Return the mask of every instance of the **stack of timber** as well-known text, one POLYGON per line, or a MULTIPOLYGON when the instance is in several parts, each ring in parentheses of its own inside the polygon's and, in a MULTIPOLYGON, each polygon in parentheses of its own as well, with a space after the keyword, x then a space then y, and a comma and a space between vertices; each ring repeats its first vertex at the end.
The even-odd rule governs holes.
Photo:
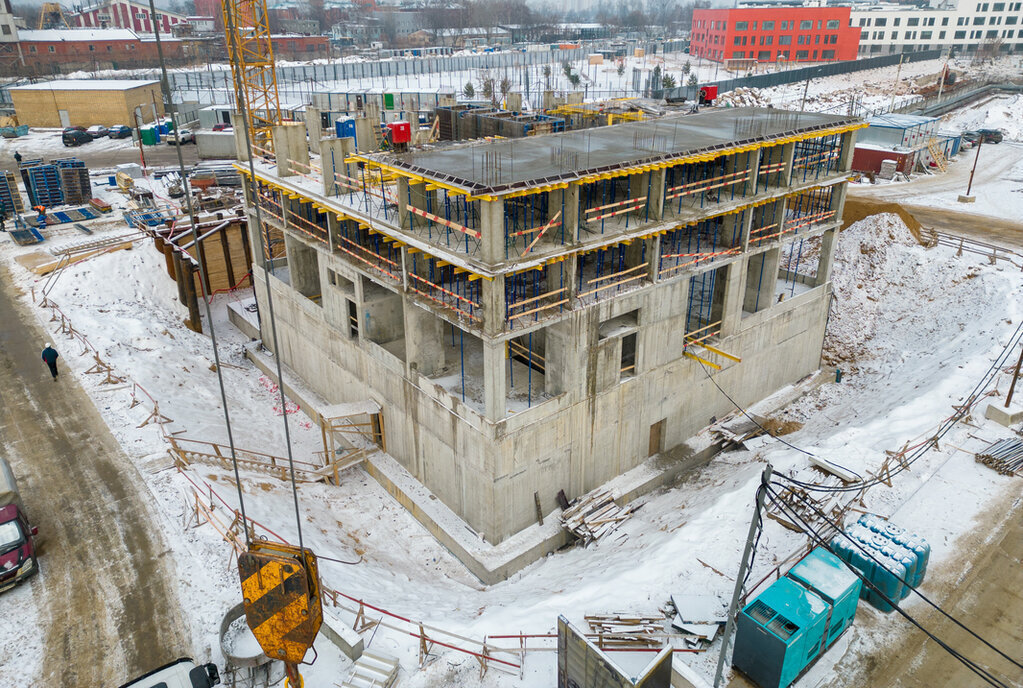
POLYGON ((619 507, 614 501, 613 493, 605 489, 580 497, 575 504, 564 510, 561 515, 562 526, 576 536, 585 546, 611 533, 625 520, 630 516, 633 510, 632 506, 619 507))
MULTIPOLYGON (((826 498, 819 500, 806 490, 797 486, 791 486, 779 491, 778 500, 767 509, 767 516, 794 532, 805 532, 802 523, 807 523, 824 538, 829 538, 838 532, 821 517, 820 513, 826 514, 831 523, 841 523, 848 508, 853 500, 848 497, 856 493, 831 492, 826 498), (793 522, 792 518, 802 519, 801 523, 793 522), (784 511, 777 503, 784 503, 784 511)), ((838 480, 827 479, 819 483, 823 486, 839 487, 844 484, 838 480)))
MULTIPOLYGON (((709 428, 710 434, 721 446, 724 451, 736 448, 748 441, 765 434, 762 425, 767 420, 754 415, 752 419, 743 414, 735 414, 730 417, 723 419, 709 428)), ((753 446, 747 446, 746 449, 753 449, 753 446)))
POLYGON ((599 648, 654 648, 661 647, 666 636, 665 629, 665 619, 663 615, 654 616, 626 613, 601 614, 584 616, 599 648))

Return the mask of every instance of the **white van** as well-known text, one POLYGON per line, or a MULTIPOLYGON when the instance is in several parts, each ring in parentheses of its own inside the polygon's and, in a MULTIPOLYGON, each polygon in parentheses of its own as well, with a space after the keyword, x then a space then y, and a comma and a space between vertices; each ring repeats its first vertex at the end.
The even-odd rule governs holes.
POLYGON ((220 683, 219 671, 215 665, 211 663, 198 667, 191 658, 181 658, 120 686, 120 688, 212 688, 220 683))

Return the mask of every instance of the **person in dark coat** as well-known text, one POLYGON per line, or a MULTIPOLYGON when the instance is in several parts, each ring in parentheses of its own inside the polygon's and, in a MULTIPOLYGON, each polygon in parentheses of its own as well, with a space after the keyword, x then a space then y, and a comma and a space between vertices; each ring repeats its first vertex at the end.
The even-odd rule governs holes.
POLYGON ((59 355, 52 347, 50 343, 46 343, 44 350, 42 351, 41 358, 47 365, 54 381, 56 381, 58 375, 57 362, 59 355))
POLYGON ((17 164, 20 166, 20 165, 22 161, 22 157, 20 153, 16 151, 15 151, 13 156, 17 164))

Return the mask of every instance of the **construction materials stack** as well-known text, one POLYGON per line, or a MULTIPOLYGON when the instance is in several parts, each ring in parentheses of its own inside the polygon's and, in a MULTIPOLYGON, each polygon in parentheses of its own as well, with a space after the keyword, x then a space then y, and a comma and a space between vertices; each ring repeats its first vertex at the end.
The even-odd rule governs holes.
POLYGON ((832 543, 832 549, 838 557, 857 569, 873 585, 864 585, 860 597, 880 611, 889 612, 894 609, 893 604, 907 597, 913 589, 919 586, 923 581, 929 559, 930 546, 924 539, 880 517, 870 514, 864 514, 841 535, 837 536, 832 543))
POLYGON ((795 681, 828 649, 851 624, 855 616, 862 581, 835 555, 823 548, 816 548, 751 602, 738 614, 732 664, 761 688, 786 688, 795 681))

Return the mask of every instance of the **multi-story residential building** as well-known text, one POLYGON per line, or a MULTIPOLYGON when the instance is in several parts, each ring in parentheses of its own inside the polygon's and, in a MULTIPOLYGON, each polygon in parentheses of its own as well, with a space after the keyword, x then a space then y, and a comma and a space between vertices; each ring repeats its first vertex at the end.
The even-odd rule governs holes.
POLYGON ((490 543, 501 543, 536 521, 538 504, 549 514, 560 490, 572 499, 634 469, 647 476, 648 459, 679 467, 693 459, 681 444, 709 423, 735 409, 715 383, 740 404, 749 405, 818 369, 831 293, 830 273, 855 137, 863 122, 848 116, 739 108, 527 138, 390 155, 355 153, 354 138, 314 140, 310 157, 304 125, 286 124, 274 128, 274 153, 261 152, 247 200, 256 263, 253 272, 264 345, 273 347, 266 299, 273 294, 279 357, 327 404, 369 402, 381 411, 387 452, 407 475, 393 491, 409 493, 416 481, 490 543), (262 234, 254 214, 258 204, 264 224, 262 234))
POLYGON ((850 24, 850 9, 846 7, 828 7, 767 6, 718 9, 695 9, 693 15, 690 53, 715 61, 736 60, 818 62, 855 59, 860 38, 860 29, 850 24))
POLYGON ((853 7, 851 14, 852 25, 861 29, 859 56, 867 56, 921 50, 952 49, 961 54, 986 50, 992 54, 1023 53, 1023 1, 998 2, 971 0, 960 0, 956 3, 945 3, 933 8, 908 7, 903 5, 879 4, 853 7))
MULTIPOLYGON (((73 27, 86 28, 116 28, 127 29, 140 33, 152 33, 156 30, 150 12, 150 7, 147 3, 130 0, 105 0, 93 5, 79 8, 67 16, 73 27)), ((186 16, 166 10, 161 10, 157 13, 159 18, 159 27, 162 33, 170 35, 172 25, 186 22, 186 16)))

